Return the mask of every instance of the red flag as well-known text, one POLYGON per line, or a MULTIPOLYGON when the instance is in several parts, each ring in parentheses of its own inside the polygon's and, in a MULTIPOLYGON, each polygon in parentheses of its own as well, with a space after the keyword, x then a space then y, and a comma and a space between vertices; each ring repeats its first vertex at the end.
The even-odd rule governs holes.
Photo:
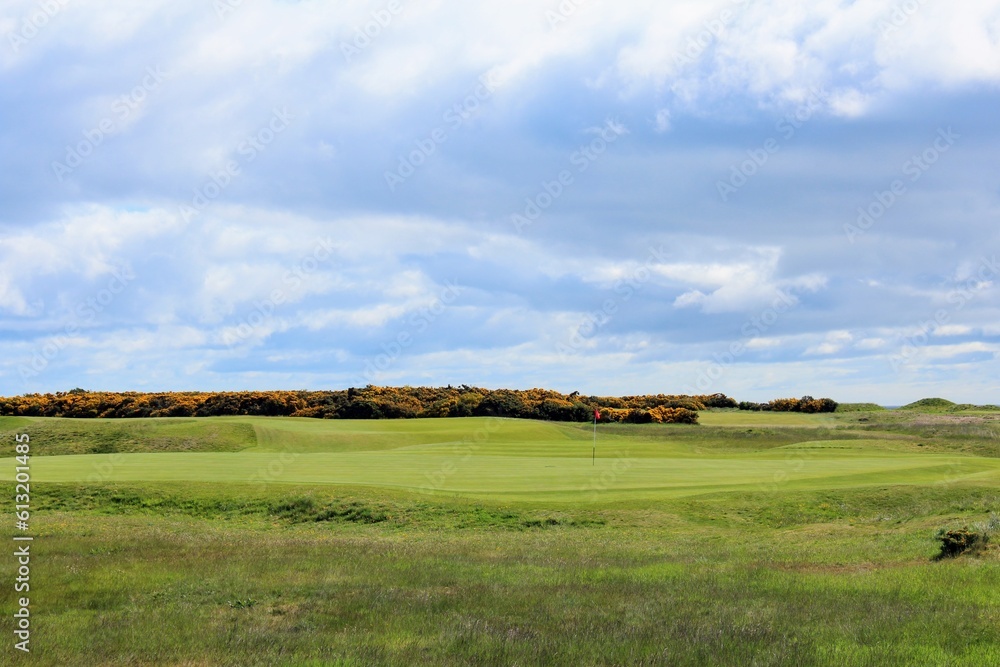
POLYGON ((595 409, 594 411, 594 415, 595 421, 601 420, 600 419, 600 413, 598 409, 595 409))

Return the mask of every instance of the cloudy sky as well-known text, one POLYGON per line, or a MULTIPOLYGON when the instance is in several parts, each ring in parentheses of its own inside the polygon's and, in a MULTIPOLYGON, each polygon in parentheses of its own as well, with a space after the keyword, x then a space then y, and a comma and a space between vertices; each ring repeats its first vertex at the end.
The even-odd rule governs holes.
POLYGON ((744 401, 808 394, 894 405, 926 396, 1000 403, 1000 1, 858 0, 528 1, 393 0, 326 2, 318 0, 8 0, 0 10, 0 394, 87 389, 132 390, 326 389, 379 384, 539 387, 604 394, 724 392, 744 401))

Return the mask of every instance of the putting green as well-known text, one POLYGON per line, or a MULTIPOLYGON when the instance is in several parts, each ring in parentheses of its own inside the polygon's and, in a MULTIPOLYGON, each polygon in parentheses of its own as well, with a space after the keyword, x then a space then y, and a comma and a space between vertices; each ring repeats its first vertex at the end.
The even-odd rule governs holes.
MULTIPOLYGON (((591 462, 591 431, 587 426, 513 420, 469 419, 402 421, 333 421, 269 418, 223 418, 253 425, 258 445, 238 452, 179 452, 91 454, 31 457, 31 482, 212 482, 256 485, 275 484, 361 485, 483 497, 566 502, 592 501, 598 493, 603 501, 670 497, 735 490, 816 489, 885 484, 931 484, 1000 477, 1000 460, 982 457, 892 451, 880 448, 878 439, 829 441, 804 440, 801 445, 745 452, 693 454, 692 445, 671 440, 669 428, 642 430, 643 439, 631 431, 606 427, 599 436, 597 462, 591 462)), ((12 481, 15 463, 8 458, 0 466, 0 479, 12 481)), ((32 442, 34 450, 44 450, 44 442, 32 442)), ((193 424, 211 424, 217 420, 204 419, 193 424)))

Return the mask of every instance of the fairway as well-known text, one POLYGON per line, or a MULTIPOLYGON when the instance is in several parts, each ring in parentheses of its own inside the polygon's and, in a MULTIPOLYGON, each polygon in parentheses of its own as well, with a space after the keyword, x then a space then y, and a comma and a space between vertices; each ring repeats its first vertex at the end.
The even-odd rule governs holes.
MULTIPOLYGON (((1000 459, 925 452, 894 451, 895 440, 863 439, 804 440, 779 447, 729 452, 725 435, 710 430, 703 439, 691 440, 691 431, 700 427, 672 426, 643 428, 645 440, 629 436, 630 430, 612 425, 600 429, 598 458, 592 462, 591 432, 577 425, 479 418, 406 421, 329 421, 298 419, 224 418, 228 426, 252 426, 257 441, 239 452, 167 452, 37 456, 32 467, 35 482, 217 482, 256 485, 263 483, 386 487, 424 493, 567 503, 592 501, 594 489, 600 490, 602 502, 684 496, 702 493, 767 489, 777 483, 789 489, 824 489, 883 484, 931 484, 942 479, 991 478, 1000 473, 1000 459)), ((818 428, 831 423, 829 418, 782 414, 769 422, 780 427, 811 425, 818 428)), ((723 414, 705 421, 735 428, 764 421, 723 414)), ((158 427, 171 430, 188 422, 190 427, 211 428, 215 420, 165 422, 158 427)), ((13 480, 13 462, 6 460, 1 468, 5 482, 13 480)))

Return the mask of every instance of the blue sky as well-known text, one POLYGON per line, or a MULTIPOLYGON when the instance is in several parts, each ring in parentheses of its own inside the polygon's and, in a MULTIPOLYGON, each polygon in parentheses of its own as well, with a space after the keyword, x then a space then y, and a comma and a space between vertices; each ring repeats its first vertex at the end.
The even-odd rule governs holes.
POLYGON ((809 394, 896 405, 927 396, 1000 403, 1000 2, 891 1, 504 2, 125 1, 13 0, 0 8, 0 317, 0 381, 3 395, 71 389, 142 390, 328 389, 369 384, 540 387, 600 394, 723 392, 747 401, 809 394))

